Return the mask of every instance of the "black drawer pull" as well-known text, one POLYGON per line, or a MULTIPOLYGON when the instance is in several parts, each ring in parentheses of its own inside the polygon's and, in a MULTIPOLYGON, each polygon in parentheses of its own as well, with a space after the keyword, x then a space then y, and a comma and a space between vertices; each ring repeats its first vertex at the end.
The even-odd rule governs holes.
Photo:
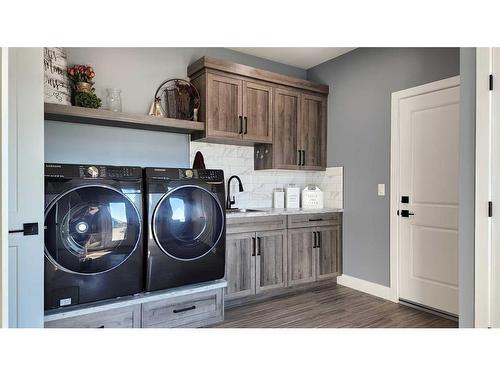
POLYGON ((180 309, 175 309, 174 308, 173 313, 179 313, 191 310, 193 310, 197 307, 194 305, 192 306, 180 309))
POLYGON ((95 328, 101 329, 106 327, 103 325, 100 326, 95 328))
POLYGON ((309 219, 310 222, 321 221, 323 221, 323 218, 319 218, 315 219, 309 219))

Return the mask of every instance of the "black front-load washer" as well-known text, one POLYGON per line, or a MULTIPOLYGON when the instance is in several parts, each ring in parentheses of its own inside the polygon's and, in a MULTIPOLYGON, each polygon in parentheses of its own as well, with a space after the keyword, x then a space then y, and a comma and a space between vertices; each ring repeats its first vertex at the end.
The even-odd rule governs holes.
POLYGON ((223 204, 225 195, 223 170, 160 168, 145 168, 146 202, 148 223, 147 228, 147 249, 146 290, 151 291, 224 278, 225 268, 225 210, 223 204))
POLYGON ((138 167, 127 167, 91 165, 45 164, 45 310, 53 309, 138 293, 143 289, 143 262, 142 209, 143 202, 142 187, 142 169, 138 167))

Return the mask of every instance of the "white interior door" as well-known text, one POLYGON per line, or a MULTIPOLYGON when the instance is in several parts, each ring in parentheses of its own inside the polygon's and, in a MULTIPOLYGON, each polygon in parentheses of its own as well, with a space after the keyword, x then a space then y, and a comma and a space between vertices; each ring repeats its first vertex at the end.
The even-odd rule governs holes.
POLYGON ((43 297, 44 281, 43 275, 44 263, 43 226, 44 196, 43 192, 44 170, 44 123, 43 94, 43 61, 42 48, 8 48, 8 208, 8 225, 9 229, 8 248, 8 314, 10 327, 43 327, 44 305, 43 297), (38 235, 27 235, 21 231, 25 223, 34 223, 38 225, 38 235))
POLYGON ((407 90, 408 95, 403 95, 399 101, 399 211, 399 298, 408 301, 452 314, 458 315, 458 200, 459 142, 459 79, 457 77, 407 90), (408 203, 404 203, 404 197, 408 197, 408 203))

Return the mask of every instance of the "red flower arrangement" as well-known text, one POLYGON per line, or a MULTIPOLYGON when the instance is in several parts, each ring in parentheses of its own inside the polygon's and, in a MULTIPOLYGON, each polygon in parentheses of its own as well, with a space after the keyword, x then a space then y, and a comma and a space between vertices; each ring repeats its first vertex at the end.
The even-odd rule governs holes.
POLYGON ((92 83, 92 78, 96 77, 95 76, 95 73, 92 67, 88 65, 80 65, 76 64, 78 65, 72 65, 74 66, 68 68, 67 71, 69 78, 75 83, 79 82, 83 82, 92 83))

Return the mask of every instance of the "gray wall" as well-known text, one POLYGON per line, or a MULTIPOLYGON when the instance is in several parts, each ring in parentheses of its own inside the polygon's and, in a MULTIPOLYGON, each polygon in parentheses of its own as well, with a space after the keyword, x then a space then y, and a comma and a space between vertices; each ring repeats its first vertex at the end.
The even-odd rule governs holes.
POLYGON ((460 48, 461 99, 460 108, 460 147, 459 208, 459 327, 474 327, 474 262, 475 196, 475 126, 476 94, 476 48, 460 48))
MULTIPOLYGON (((106 88, 114 87, 122 89, 123 111, 133 113, 147 113, 156 89, 161 82, 169 78, 186 78, 187 66, 203 55, 220 58, 268 70, 301 78, 306 78, 306 70, 293 67, 222 48, 67 48, 68 64, 91 64, 96 72, 95 82, 96 94, 104 100, 106 96, 106 88)), ((45 132, 46 151, 44 159, 48 162, 64 162, 69 163, 78 162, 158 166, 186 167, 189 163, 189 136, 154 132, 146 132, 115 128, 62 123, 46 121, 45 132)))
POLYGON ((343 265, 345 274, 383 285, 389 286, 390 277, 389 254, 389 212, 391 93, 397 91, 434 81, 454 76, 459 74, 459 48, 360 48, 308 70, 308 79, 331 85, 328 106, 328 166, 344 166, 344 240, 343 265), (377 197, 377 183, 386 183, 386 197, 377 197))

